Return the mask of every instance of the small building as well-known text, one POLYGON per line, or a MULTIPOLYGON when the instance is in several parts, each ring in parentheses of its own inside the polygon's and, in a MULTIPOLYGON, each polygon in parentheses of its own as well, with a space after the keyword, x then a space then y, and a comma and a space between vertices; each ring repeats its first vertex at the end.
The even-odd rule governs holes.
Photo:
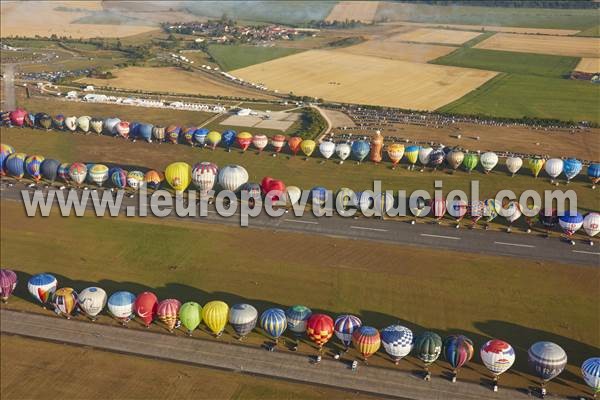
POLYGON ((239 110, 235 113, 239 116, 247 116, 251 115, 252 110, 248 108, 244 108, 239 110))
POLYGON ((94 91, 94 86, 90 85, 88 85, 83 88, 84 93, 85 92, 89 92, 94 91))
POLYGON ((69 99, 77 99, 78 97, 78 93, 75 91, 69 91, 68 93, 67 91, 66 98, 69 99))

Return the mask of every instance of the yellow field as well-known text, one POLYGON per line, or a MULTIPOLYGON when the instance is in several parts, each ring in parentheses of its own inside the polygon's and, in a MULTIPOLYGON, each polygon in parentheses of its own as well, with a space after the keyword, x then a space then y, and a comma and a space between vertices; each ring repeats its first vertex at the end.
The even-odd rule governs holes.
POLYGON ((108 86, 121 89, 131 89, 157 92, 217 96, 227 96, 265 99, 271 96, 233 84, 214 79, 200 72, 191 72, 173 67, 152 68, 148 67, 129 67, 112 71, 116 78, 107 80, 103 79, 83 78, 77 82, 100 86, 108 86))
POLYGON ((459 45, 464 43, 480 35, 480 32, 461 31, 425 28, 420 28, 393 36, 388 40, 395 41, 415 42, 422 43, 435 43, 459 45))
POLYGON ((582 58, 581 60, 575 69, 577 71, 583 72, 594 73, 600 72, 600 58, 582 58))
POLYGON ((559 36, 569 36, 577 34, 579 30, 556 29, 536 28, 510 27, 483 25, 446 24, 436 23, 429 23, 407 22, 399 22, 385 23, 382 25, 399 26, 412 26, 443 29, 445 28, 450 29, 457 29, 477 31, 489 31, 509 33, 531 34, 535 34, 559 36))
POLYGON ((297 95, 303 95, 323 98, 332 101, 386 106, 420 110, 434 110, 463 96, 495 76, 496 72, 416 63, 343 53, 338 51, 313 50, 233 71, 231 73, 248 81, 261 83, 282 93, 292 92, 297 95))
POLYGON ((325 20, 330 22, 335 21, 355 20, 368 23, 372 23, 379 5, 379 1, 341 1, 336 4, 331 11, 325 20))
POLYGON ((495 50, 511 51, 533 53, 560 55, 578 57, 585 57, 596 58, 600 57, 600 38, 576 37, 563 37, 541 36, 517 34, 499 33, 483 41, 475 46, 477 48, 495 50))
POLYGON ((400 60, 424 63, 448 54, 456 50, 456 47, 436 45, 397 42, 385 40, 371 40, 357 45, 341 48, 337 50, 343 52, 353 54, 377 57, 395 60, 400 60))
POLYGON ((56 8, 61 6, 76 9, 83 9, 91 11, 103 9, 100 1, 78 1, 74 2, 64 1, 32 1, 22 2, 2 0, 0 7, 1 20, 0 33, 2 37, 19 35, 18 36, 34 37, 35 35, 48 36, 55 34, 59 36, 71 36, 75 38, 106 37, 123 37, 156 30, 156 26, 86 24, 75 24, 71 22, 90 14, 85 11, 57 11, 56 8))

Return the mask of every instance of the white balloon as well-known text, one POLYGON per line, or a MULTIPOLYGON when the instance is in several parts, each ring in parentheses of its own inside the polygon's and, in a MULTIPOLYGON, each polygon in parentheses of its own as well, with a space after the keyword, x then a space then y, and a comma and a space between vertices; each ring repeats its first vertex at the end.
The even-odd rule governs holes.
POLYGON ((334 154, 336 147, 335 143, 334 143, 330 141, 325 141, 319 144, 319 151, 324 158, 328 159, 334 154))
POLYGON ((488 172, 490 171, 497 165, 498 161, 498 157, 496 153, 492 152, 487 152, 482 154, 480 158, 480 162, 485 171, 488 172))
POLYGON ((104 120, 104 128, 108 134, 114 134, 116 126, 122 121, 118 118, 108 118, 104 120))
POLYGON ((519 157, 508 157, 506 160, 506 166, 509 172, 513 174, 515 174, 519 171, 523 164, 523 160, 519 157))
POLYGON ((192 182, 200 191, 201 196, 206 196, 210 190, 212 190, 218 174, 218 168, 216 164, 209 162, 202 162, 194 165, 192 172, 192 182))
POLYGON ((302 192, 301 189, 295 186, 288 186, 286 189, 288 200, 291 205, 298 203, 301 197, 302 192))
POLYGON ((69 116, 71 117, 66 117, 64 122, 66 127, 70 130, 74 132, 77 128, 77 117, 73 116, 69 116))
POLYGON ((515 201, 511 201, 505 211, 506 215, 506 217, 505 217, 511 224, 515 221, 520 218, 522 214, 521 209, 519 203, 515 201))
POLYGON ((511 345, 503 341, 492 339, 484 344, 480 350, 480 354, 482 361, 486 368, 496 375, 499 375, 507 371, 514 364, 516 356, 515 357, 515 352, 511 345))
POLYGON ((248 182, 248 173, 244 167, 237 165, 228 165, 219 171, 218 176, 218 182, 222 189, 227 190, 234 192, 238 191, 242 185, 248 182))
POLYGON ((79 129, 84 132, 89 132, 91 117, 87 116, 80 116, 76 121, 79 129))
POLYGON ((102 289, 98 287, 89 287, 80 292, 78 300, 79 306, 85 314, 94 317, 98 315, 102 310, 105 306, 107 301, 107 296, 106 292, 102 289))
POLYGON ((253 136, 252 141, 253 146, 259 150, 263 150, 268 144, 269 140, 267 136, 262 134, 258 134, 253 136))
POLYGON ((587 214, 584 218, 583 223, 583 228, 585 232, 586 232, 588 236, 593 237, 600 232, 600 214, 598 213, 592 212, 587 214))
POLYGON ((336 155, 343 161, 347 159, 351 153, 351 146, 347 143, 340 143, 336 145, 335 150, 336 155))
POLYGON ((421 147, 419 151, 418 156, 419 162, 423 165, 429 165, 429 161, 430 153, 434 150, 430 147, 421 147))
POLYGON ((553 179, 557 178, 562 172, 563 170, 563 164, 564 166, 563 160, 556 158, 551 159, 547 160, 544 166, 546 173, 553 179))

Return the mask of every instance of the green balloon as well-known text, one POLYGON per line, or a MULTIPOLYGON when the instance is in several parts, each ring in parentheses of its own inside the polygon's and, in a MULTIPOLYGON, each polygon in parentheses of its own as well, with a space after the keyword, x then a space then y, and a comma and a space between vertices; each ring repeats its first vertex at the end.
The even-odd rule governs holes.
POLYGON ((427 365, 428 365, 436 361, 440 355, 442 350, 442 340, 440 336, 433 332, 428 331, 424 332, 415 339, 414 347, 414 351, 419 359, 423 361, 427 365))
POLYGON ((471 171, 475 169, 478 163, 478 157, 476 154, 472 153, 466 153, 463 160, 463 165, 467 171, 471 171))
POLYGON ((181 307, 179 313, 179 318, 183 327, 185 327, 190 333, 198 327, 201 322, 202 318, 201 314, 202 308, 198 303, 194 302, 185 302, 181 307))

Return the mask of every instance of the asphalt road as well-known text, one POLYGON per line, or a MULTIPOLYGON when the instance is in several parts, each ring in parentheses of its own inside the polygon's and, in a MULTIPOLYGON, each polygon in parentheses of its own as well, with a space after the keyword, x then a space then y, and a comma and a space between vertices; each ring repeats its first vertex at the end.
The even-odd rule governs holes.
MULTIPOLYGON (((316 218, 311 212, 306 212, 303 217, 296 217, 290 212, 278 218, 269 217, 264 212, 249 221, 249 229, 264 229, 322 235, 359 240, 367 240, 406 245, 451 250, 463 252, 561 262, 562 263, 600 266, 600 250, 580 240, 575 247, 557 238, 546 238, 538 234, 512 233, 494 230, 485 231, 480 227, 472 230, 466 228, 456 229, 451 221, 447 221, 442 225, 420 222, 412 225, 404 221, 383 220, 363 217, 356 219, 337 216, 316 218)), ((213 210, 209 210, 207 217, 191 217, 185 219, 202 223, 216 223, 240 227, 239 213, 229 218, 222 217, 213 210)), ((0 188, 0 196, 2 200, 22 201, 20 191, 26 187, 19 183, 11 188, 3 184, 0 188)), ((127 208, 138 204, 136 199, 124 198, 121 209, 124 214, 127 208)), ((178 218, 173 210, 171 217, 178 218)))
POLYGON ((320 364, 314 364, 308 356, 286 352, 269 352, 259 348, 238 344, 221 343, 215 340, 199 339, 105 325, 17 311, 1 310, 0 315, 0 331, 4 334, 13 334, 27 337, 96 348, 110 351, 221 369, 237 372, 334 387, 352 391, 358 391, 382 396, 406 399, 433 400, 483 400, 487 399, 514 400, 531 398, 527 393, 508 388, 502 388, 496 394, 487 386, 458 381, 455 385, 446 379, 435 376, 427 383, 418 375, 392 369, 367 366, 361 362, 354 373, 350 367, 351 360, 337 361, 325 356, 320 364))

